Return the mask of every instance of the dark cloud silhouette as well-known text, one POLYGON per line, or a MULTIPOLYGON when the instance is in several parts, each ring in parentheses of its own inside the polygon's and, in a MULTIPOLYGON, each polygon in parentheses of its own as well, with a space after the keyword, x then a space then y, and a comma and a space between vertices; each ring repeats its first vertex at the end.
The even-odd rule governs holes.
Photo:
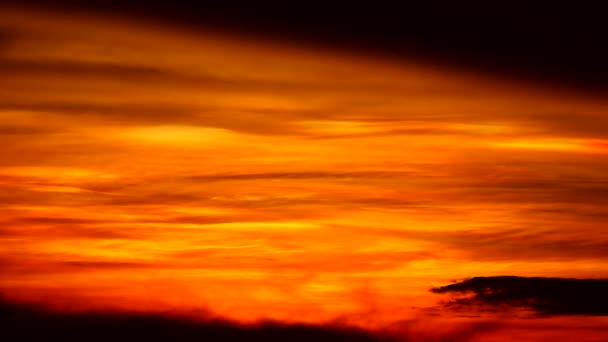
POLYGON ((73 341, 212 341, 358 341, 392 341, 397 339, 378 333, 344 326, 289 324, 273 322, 245 325, 214 318, 203 322, 190 318, 157 314, 93 312, 61 313, 42 309, 38 307, 16 304, 6 300, 0 302, 0 327, 3 336, 11 340, 19 340, 23 341, 34 340, 73 341))
POLYGON ((316 178, 327 179, 325 178, 336 179, 375 178, 385 178, 396 177, 411 174, 407 172, 368 171, 356 172, 304 172, 278 172, 256 173, 222 174, 200 175, 193 176, 192 179, 197 180, 211 181, 234 180, 251 180, 274 179, 312 179, 316 178))
POLYGON ((508 308, 531 310, 542 316, 559 315, 579 315, 602 316, 608 315, 608 279, 589 279, 498 276, 494 277, 475 277, 448 285, 431 289, 433 293, 457 295, 454 299, 445 303, 446 307, 458 310, 470 310, 474 308, 482 309, 487 308, 500 310, 508 308))
POLYGON ((498 332, 506 326, 502 322, 494 321, 460 322, 456 324, 440 324, 429 329, 418 320, 406 320, 382 329, 369 329, 359 328, 349 324, 347 317, 322 324, 291 323, 276 321, 259 321, 255 323, 240 323, 219 317, 203 309, 188 313, 166 312, 157 311, 144 313, 140 312, 109 310, 68 310, 53 308, 31 302, 18 302, 0 291, 0 329, 2 336, 11 340, 27 341, 31 340, 70 341, 117 341, 280 341, 385 342, 464 342, 471 341, 483 334, 498 332))

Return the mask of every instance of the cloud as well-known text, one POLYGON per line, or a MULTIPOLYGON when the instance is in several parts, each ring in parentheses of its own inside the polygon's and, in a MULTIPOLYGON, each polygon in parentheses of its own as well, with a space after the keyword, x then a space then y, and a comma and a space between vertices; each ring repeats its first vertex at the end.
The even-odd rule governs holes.
POLYGON ((0 317, 2 318, 3 336, 10 336, 17 340, 35 340, 44 339, 62 341, 173 341, 334 341, 392 341, 397 339, 379 333, 350 327, 323 325, 289 324, 273 322, 245 325, 218 319, 212 319, 201 322, 192 318, 153 314, 117 313, 93 313, 65 313, 53 312, 30 306, 20 305, 6 301, 0 304, 0 317))
POLYGON ((499 333, 506 324, 497 321, 451 322, 418 319, 402 321, 395 325, 378 328, 365 328, 352 325, 346 320, 338 319, 322 323, 295 323, 283 321, 263 320, 248 323, 233 321, 220 317, 204 309, 187 312, 150 311, 144 312, 117 310, 76 310, 67 306, 45 306, 30 302, 20 302, 0 292, 0 316, 3 335, 16 340, 37 340, 44 339, 62 341, 174 341, 301 341, 398 342, 460 342, 477 341, 476 337, 499 333))
POLYGON ((77 272, 81 273, 114 270, 120 270, 137 271, 142 269, 154 267, 158 269, 158 266, 150 263, 133 261, 97 261, 93 260, 89 261, 81 260, 45 261, 45 256, 41 256, 34 258, 20 257, 19 261, 4 258, 0 258, 0 265, 6 274, 30 273, 43 274, 64 274, 67 272, 77 272))
POLYGON ((41 135, 54 132, 53 130, 46 128, 42 127, 13 125, 0 125, 0 135, 5 136, 9 135, 12 136, 35 135, 41 135))
POLYGON ((176 285, 164 286, 158 297, 173 305, 185 305, 171 296, 184 284, 216 298, 214 309, 236 317, 268 314, 302 318, 293 312, 326 313, 360 305, 347 291, 375 282, 386 301, 379 301, 378 312, 385 314, 401 304, 400 295, 416 296, 426 290, 428 281, 476 269, 510 274, 522 266, 529 272, 552 272, 576 269, 585 258, 584 272, 604 272, 608 250, 608 236, 600 230, 608 197, 608 164, 591 151, 602 148, 607 125, 604 102, 541 93, 409 64, 400 65, 278 46, 202 33, 193 37, 170 30, 96 18, 14 15, 0 13, 0 153, 0 204, 0 255, 13 263, 12 272, 3 272, 1 282, 51 284, 59 288, 79 287, 95 296, 103 292, 98 284, 108 283, 135 303, 148 300, 128 281, 172 275, 176 285), (224 309, 233 303, 247 308, 242 313, 224 309), (2 44, 4 25, 8 44, 2 44))
POLYGON ((314 172, 303 172, 279 172, 257 173, 245 173, 223 174, 201 175, 192 176, 192 179, 196 180, 207 181, 240 180, 254 180, 277 179, 313 179, 317 178, 322 179, 349 179, 386 178, 397 177, 410 174, 407 172, 371 171, 349 172, 322 172, 318 171, 314 172))
MULTIPOLYGON (((585 226, 580 221, 572 223, 565 222, 545 228, 543 221, 539 220, 538 223, 525 223, 494 226, 490 224, 484 229, 475 229, 448 231, 402 230, 398 229, 386 230, 384 232, 408 240, 417 240, 438 243, 448 250, 459 250, 465 252, 467 258, 477 262, 498 261, 522 261, 527 262, 543 260, 558 261, 602 260, 608 258, 608 238, 596 233, 596 225, 592 224, 585 226), (588 234, 595 234, 593 238, 589 238, 588 234)), ((594 211, 586 214, 593 215, 594 211)))
POLYGON ((603 259, 608 257, 608 241, 599 235, 592 239, 573 232, 569 233, 565 226, 557 229, 539 229, 533 230, 528 227, 503 231, 485 232, 480 231, 452 232, 441 234, 435 234, 438 240, 448 245, 468 251, 475 260, 565 260, 588 259, 603 259))
POLYGON ((0 51, 5 48, 9 46, 16 38, 16 34, 14 31, 7 29, 3 27, 0 27, 0 51))
POLYGON ((497 277, 476 277, 445 286, 431 289, 433 293, 457 295, 454 299, 444 304, 449 308, 468 311, 475 308, 481 309, 486 308, 501 310, 505 308, 531 310, 542 316, 559 315, 579 315, 608 316, 608 279, 544 278, 540 277, 495 276, 497 277))
POLYGON ((145 66, 127 65, 115 63, 101 62, 65 61, 59 60, 33 60, 9 58, 4 58, 0 57, 0 71, 11 75, 15 74, 23 76, 30 74, 38 75, 51 74, 61 75, 65 77, 70 76, 83 76, 87 77, 94 76, 129 78, 140 78, 144 79, 154 77, 159 77, 163 75, 163 70, 145 66))

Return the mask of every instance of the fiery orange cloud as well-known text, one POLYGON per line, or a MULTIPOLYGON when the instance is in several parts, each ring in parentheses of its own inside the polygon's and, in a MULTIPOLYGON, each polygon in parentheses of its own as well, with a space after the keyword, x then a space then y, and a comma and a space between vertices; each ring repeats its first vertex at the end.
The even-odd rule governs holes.
MULTIPOLYGON (((0 29, 9 38, 0 48, 0 254, 2 291, 15 297, 64 305, 124 307, 139 310, 204 308, 242 322, 264 318, 304 322, 322 322, 338 318, 375 327, 420 316, 442 300, 427 290, 463 277, 503 275, 566 277, 608 277, 608 234, 602 229, 608 202, 608 100, 536 88, 413 62, 409 64, 219 35, 185 32, 128 21, 31 13, 5 9, 0 12, 0 29)), ((524 331, 530 323, 516 323, 524 331)))

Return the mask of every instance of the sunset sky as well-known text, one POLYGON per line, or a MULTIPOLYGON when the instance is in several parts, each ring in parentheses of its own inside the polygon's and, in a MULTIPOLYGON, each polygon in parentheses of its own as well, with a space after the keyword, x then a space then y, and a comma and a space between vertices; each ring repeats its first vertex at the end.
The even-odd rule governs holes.
POLYGON ((0 291, 10 300, 31 301, 71 310, 108 308, 141 311, 207 312, 245 323, 261 319, 319 324, 336 320, 376 330, 400 322, 415 322, 416 330, 500 320, 504 326, 473 336, 481 341, 535 341, 550 337, 584 336, 586 341, 606 341, 608 309, 603 314, 530 317, 521 307, 497 311, 444 305, 449 296, 429 290, 469 278, 503 276, 591 279, 608 278, 608 100, 600 96, 497 77, 417 60, 404 61, 214 31, 202 32, 127 18, 67 14, 3 8, 0 17, 0 291))

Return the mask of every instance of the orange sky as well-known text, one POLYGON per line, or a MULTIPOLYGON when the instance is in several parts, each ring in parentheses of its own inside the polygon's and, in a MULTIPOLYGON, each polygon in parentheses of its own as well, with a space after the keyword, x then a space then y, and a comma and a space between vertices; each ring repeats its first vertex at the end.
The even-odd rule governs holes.
POLYGON ((608 217, 608 101, 417 63, 408 64, 222 35, 185 32, 122 20, 29 13, 4 9, 0 11, 0 30, 7 37, 0 47, 0 287, 9 295, 76 306, 118 306, 133 309, 205 309, 240 321, 262 318, 319 322, 338 317, 376 326, 399 320, 418 318, 442 299, 428 289, 470 276, 506 275, 596 278, 608 276, 608 230, 602 228, 608 217))

